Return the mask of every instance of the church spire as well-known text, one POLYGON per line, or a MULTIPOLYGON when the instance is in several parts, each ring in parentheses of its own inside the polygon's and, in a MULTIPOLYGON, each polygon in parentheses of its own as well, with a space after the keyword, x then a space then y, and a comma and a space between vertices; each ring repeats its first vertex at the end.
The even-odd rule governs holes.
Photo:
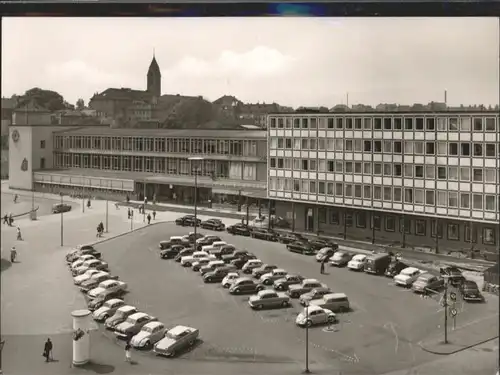
POLYGON ((155 50, 153 47, 153 57, 148 70, 147 75, 147 91, 156 96, 157 97, 161 96, 161 72, 158 64, 155 57, 155 50))

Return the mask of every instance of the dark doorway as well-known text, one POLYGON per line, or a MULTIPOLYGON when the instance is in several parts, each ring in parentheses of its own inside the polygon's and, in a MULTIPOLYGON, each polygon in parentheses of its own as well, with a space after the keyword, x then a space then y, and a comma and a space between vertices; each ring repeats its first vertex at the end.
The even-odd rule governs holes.
POLYGON ((306 231, 309 232, 314 232, 314 209, 312 208, 307 208, 306 211, 306 215, 305 219, 306 225, 306 231))

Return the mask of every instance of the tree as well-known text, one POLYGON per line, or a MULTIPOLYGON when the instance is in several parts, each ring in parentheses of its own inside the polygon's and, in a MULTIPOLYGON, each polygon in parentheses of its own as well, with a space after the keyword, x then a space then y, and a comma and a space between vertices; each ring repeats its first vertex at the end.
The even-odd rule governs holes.
POLYGON ((76 105, 76 109, 80 111, 84 109, 85 107, 85 103, 83 99, 81 98, 77 100, 76 105))
POLYGON ((25 92, 25 94, 19 98, 19 103, 21 107, 31 101, 42 107, 52 111, 67 109, 68 107, 63 98, 60 94, 54 91, 41 89, 42 88, 35 87, 25 92))

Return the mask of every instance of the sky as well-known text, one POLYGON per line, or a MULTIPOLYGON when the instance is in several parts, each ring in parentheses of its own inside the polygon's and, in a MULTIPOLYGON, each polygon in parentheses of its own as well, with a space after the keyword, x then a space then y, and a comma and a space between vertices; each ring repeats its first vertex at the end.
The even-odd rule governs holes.
POLYGON ((374 105, 381 103, 409 104, 443 100, 446 89, 449 105, 472 104, 495 105, 499 103, 499 20, 492 18, 286 18, 6 18, 2 19, 2 97, 9 97, 35 87, 57 91, 69 102, 74 104, 81 97, 87 103, 91 96, 110 87, 146 89, 146 73, 154 52, 162 73, 162 94, 200 95, 212 101, 224 95, 232 95, 245 102, 276 103, 287 106, 331 106, 346 103, 349 92, 349 105, 360 103, 374 105))

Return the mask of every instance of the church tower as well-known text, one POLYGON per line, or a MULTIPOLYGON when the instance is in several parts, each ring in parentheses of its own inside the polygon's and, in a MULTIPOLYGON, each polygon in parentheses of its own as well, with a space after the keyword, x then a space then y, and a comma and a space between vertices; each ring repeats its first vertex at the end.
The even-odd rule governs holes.
POLYGON ((157 97, 161 97, 161 74, 159 66, 157 62, 153 52, 153 58, 150 64, 147 75, 147 91, 157 97))

